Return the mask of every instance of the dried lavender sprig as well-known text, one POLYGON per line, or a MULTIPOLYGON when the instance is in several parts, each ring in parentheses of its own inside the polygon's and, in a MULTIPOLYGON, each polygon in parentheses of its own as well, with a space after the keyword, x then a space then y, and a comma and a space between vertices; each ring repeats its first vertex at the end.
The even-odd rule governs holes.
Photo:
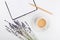
MULTIPOLYGON (((22 35, 29 40, 33 40, 30 36, 24 29, 22 26, 22 29, 18 30, 18 33, 20 31, 26 35, 22 35)), ((19 34, 21 34, 20 32, 19 34)), ((17 31, 17 30, 16 29, 16 31, 17 31)))

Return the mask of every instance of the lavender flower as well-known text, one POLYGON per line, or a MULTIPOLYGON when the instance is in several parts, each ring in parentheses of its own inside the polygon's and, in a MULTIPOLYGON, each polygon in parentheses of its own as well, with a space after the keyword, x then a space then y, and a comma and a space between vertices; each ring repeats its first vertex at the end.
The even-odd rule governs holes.
POLYGON ((23 39, 26 38, 27 40, 35 40, 31 37, 30 32, 32 32, 31 28, 23 22, 21 22, 21 24, 19 23, 19 21, 18 22, 17 21, 14 21, 15 24, 11 23, 7 21, 5 21, 8 22, 9 25, 9 27, 6 26, 8 32, 9 31, 10 33, 13 33, 15 35, 18 36, 23 39), (28 29, 28 31, 25 30, 28 29), (23 37, 21 37, 22 35, 23 37), (25 37, 23 38, 23 37, 25 37), (20 35, 20 36, 19 35, 20 35))

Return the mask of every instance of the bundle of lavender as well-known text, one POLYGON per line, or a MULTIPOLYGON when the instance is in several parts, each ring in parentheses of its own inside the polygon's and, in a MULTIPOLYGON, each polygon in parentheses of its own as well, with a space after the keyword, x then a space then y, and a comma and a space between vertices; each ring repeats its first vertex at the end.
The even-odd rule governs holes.
POLYGON ((31 29, 26 21, 25 22, 21 22, 19 23, 18 19, 16 22, 14 19, 14 24, 7 21, 6 20, 4 21, 8 22, 9 26, 10 27, 6 26, 5 26, 7 31, 9 31, 9 32, 14 34, 14 35, 18 37, 22 40, 37 40, 33 33, 31 29))

